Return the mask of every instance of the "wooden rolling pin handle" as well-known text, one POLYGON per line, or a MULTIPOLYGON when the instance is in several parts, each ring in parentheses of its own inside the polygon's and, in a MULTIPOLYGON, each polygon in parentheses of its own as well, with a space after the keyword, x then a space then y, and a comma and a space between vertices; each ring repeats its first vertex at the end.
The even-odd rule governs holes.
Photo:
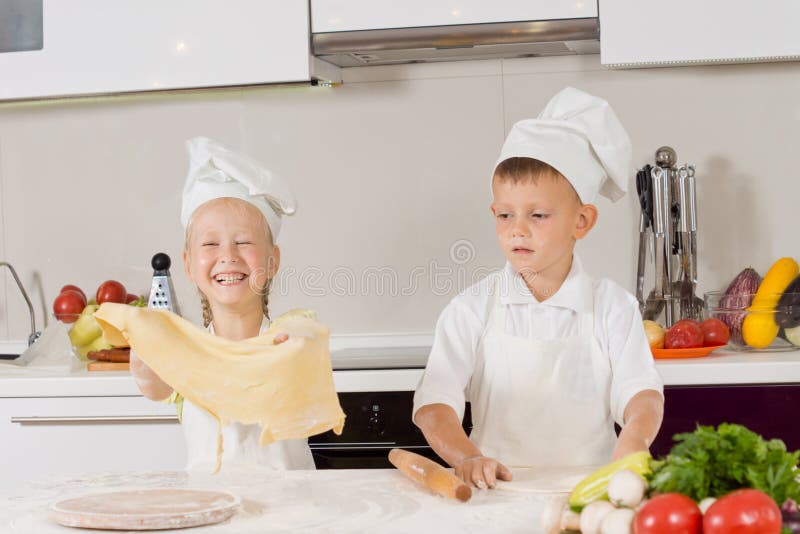
POLYGON ((400 449, 392 449, 389 453, 389 461, 405 475, 438 494, 448 498, 452 498, 464 502, 468 501, 472 494, 471 489, 460 479, 432 460, 411 452, 400 449))

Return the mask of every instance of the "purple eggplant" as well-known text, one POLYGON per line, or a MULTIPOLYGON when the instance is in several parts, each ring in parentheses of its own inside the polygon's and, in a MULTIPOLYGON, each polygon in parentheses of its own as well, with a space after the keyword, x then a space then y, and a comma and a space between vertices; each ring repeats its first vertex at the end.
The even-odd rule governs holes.
POLYGON ((753 268, 749 267, 739 273, 728 286, 719 304, 719 310, 716 316, 729 327, 731 341, 743 345, 744 341, 742 335, 742 324, 747 313, 746 309, 750 306, 761 282, 761 277, 753 268))
POLYGON ((781 328, 788 329, 794 328, 800 325, 800 274, 786 288, 778 301, 775 312, 775 318, 776 322, 781 328))

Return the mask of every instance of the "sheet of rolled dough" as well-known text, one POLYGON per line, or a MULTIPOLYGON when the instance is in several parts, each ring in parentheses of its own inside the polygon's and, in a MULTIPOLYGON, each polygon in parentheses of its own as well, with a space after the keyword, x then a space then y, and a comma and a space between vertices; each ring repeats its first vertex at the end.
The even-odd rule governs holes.
POLYGON ((504 491, 536 493, 570 493, 577 484, 600 466, 581 467, 536 468, 516 468, 512 470, 512 481, 504 481, 498 480, 495 489, 504 491))
POLYGON ((259 336, 241 341, 233 341, 213 335, 167 310, 140 308, 122 304, 104 303, 94 315, 108 342, 114 345, 130 345, 140 359, 177 392, 218 419, 221 427, 235 421, 246 424, 259 424, 263 430, 259 441, 264 445, 279 440, 303 438, 330 430, 341 434, 345 418, 334 387, 329 351, 329 330, 314 319, 300 315, 288 316, 259 336), (274 346, 273 339, 278 333, 288 333, 289 340, 274 346))

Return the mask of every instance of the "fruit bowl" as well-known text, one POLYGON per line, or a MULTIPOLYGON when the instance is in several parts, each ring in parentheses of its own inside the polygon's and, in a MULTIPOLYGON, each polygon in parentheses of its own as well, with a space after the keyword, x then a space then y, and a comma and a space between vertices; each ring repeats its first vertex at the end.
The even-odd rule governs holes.
POLYGON ((89 361, 88 352, 101 350, 111 348, 111 346, 105 339, 99 326, 93 316, 97 308, 97 305, 89 305, 85 307, 83 312, 79 314, 60 314, 59 319, 63 322, 67 323, 68 329, 68 334, 73 353, 80 361, 89 361))
POLYGON ((717 318, 726 324, 730 330, 729 346, 734 350, 743 351, 769 352, 795 350, 800 349, 800 293, 787 293, 772 295, 759 295, 760 301, 753 305, 754 293, 746 293, 727 297, 723 291, 705 293, 704 299, 707 316, 717 318), (766 303, 778 303, 770 306, 766 303))

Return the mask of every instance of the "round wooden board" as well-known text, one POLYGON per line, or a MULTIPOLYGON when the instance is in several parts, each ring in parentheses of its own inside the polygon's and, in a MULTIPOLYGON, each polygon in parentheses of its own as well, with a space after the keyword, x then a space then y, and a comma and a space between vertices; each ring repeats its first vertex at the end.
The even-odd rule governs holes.
POLYGON ((51 506, 50 518, 61 525, 73 527, 114 530, 151 530, 184 528, 217 523, 226 520, 236 512, 240 504, 240 499, 233 494, 217 491, 173 488, 155 488, 149 489, 110 492, 89 495, 60 501, 51 506))

